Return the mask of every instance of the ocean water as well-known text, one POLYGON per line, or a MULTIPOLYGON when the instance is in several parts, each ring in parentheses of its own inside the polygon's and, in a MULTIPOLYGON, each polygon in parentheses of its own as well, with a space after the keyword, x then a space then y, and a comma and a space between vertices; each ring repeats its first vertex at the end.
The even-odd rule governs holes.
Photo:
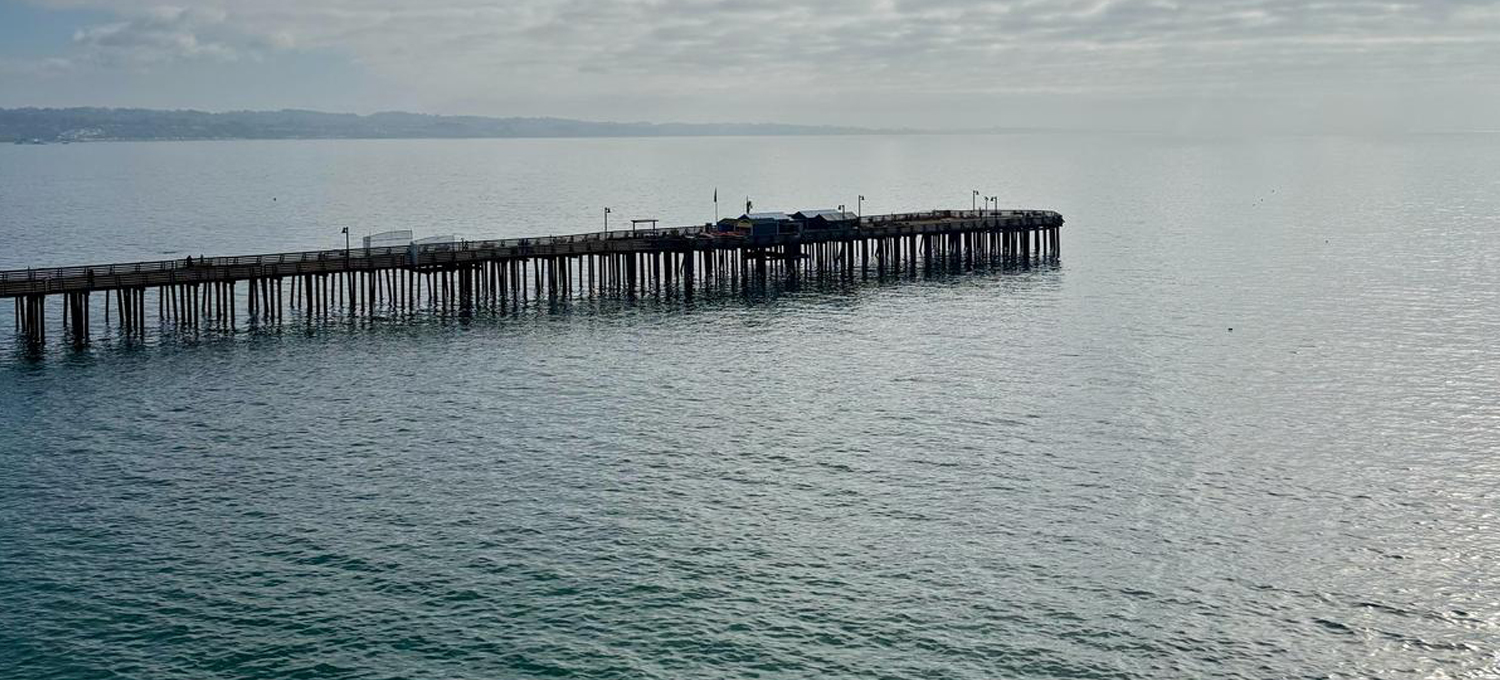
POLYGON ((1500 670, 1500 136, 1201 138, 1136 135, 1006 135, 974 137, 222 142, 0 147, 0 268, 342 246, 341 227, 480 237, 591 231, 611 216, 695 224, 744 207, 791 210, 863 202, 865 213, 968 205, 975 188, 1008 206, 1058 209, 1068 220, 1058 265, 693 301, 587 302, 502 315, 323 324, 123 342, 101 326, 86 352, 54 345, 38 358, 7 338, 0 354, 0 678, 55 678, 1484 678, 1500 670))

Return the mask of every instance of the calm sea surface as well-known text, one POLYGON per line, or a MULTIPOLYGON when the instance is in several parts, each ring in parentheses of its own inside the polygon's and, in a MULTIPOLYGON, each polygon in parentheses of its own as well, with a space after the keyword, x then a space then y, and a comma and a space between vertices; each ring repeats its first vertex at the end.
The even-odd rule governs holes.
POLYGON ((0 268, 342 246, 341 227, 480 237, 594 231, 603 211, 679 224, 711 220, 716 186, 724 212, 833 206, 866 195, 865 213, 969 205, 973 188, 1013 206, 1059 209, 1067 218, 1060 265, 694 302, 580 303, 504 316, 343 323, 124 342, 100 325, 93 348, 28 357, 11 338, 12 305, 0 308, 0 677, 8 678, 1271 678, 1500 677, 1500 136, 1219 138, 1050 136, 152 143, 0 147, 0 268))

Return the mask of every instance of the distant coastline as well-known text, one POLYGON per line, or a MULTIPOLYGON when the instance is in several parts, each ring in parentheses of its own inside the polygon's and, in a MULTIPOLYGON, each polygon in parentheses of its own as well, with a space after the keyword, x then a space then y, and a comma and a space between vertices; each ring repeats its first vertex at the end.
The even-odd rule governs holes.
POLYGON ((758 123, 727 124, 693 123, 607 122, 543 117, 509 117, 453 116, 387 112, 364 115, 298 110, 209 112, 201 111, 79 107, 75 108, 24 108, 0 109, 0 143, 52 143, 106 141, 181 141, 186 140, 480 138, 752 136, 894 134, 918 131, 829 126, 758 123))
POLYGON ((98 107, 46 108, 0 108, 0 143, 39 144, 111 141, 296 140, 343 139, 443 139, 764 136, 1049 133, 1064 131, 1052 128, 1002 127, 975 129, 936 130, 771 123, 695 123, 609 122, 550 117, 496 117, 418 114, 403 112, 384 112, 365 115, 301 110, 208 112, 204 111, 98 107))

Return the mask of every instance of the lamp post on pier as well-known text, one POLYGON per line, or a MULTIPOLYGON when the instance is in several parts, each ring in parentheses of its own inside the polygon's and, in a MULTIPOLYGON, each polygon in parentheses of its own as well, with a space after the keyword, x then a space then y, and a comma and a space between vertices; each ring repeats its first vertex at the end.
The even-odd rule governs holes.
POLYGON ((610 207, 603 207, 603 214, 604 230, 607 234, 609 232, 608 219, 611 209, 610 207))

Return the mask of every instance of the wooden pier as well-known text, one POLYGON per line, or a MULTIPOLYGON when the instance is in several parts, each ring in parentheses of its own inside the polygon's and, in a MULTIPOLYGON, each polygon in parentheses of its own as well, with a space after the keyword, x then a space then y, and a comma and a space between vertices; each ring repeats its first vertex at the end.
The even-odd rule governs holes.
POLYGON ((794 228, 788 233, 761 235, 720 231, 715 225, 601 232, 558 236, 155 261, 6 271, 0 272, 0 298, 15 298, 15 330, 34 347, 46 343, 49 296, 61 297, 62 332, 74 345, 87 345, 98 314, 127 336, 143 336, 153 315, 157 327, 234 328, 242 310, 247 323, 275 324, 292 314, 308 318, 386 315, 427 309, 471 313, 476 309, 510 309, 531 301, 602 297, 693 297, 696 290, 747 290, 775 278, 860 280, 1006 263, 1025 266, 1059 257, 1062 216, 1042 210, 957 210, 865 216, 835 229, 794 228))

